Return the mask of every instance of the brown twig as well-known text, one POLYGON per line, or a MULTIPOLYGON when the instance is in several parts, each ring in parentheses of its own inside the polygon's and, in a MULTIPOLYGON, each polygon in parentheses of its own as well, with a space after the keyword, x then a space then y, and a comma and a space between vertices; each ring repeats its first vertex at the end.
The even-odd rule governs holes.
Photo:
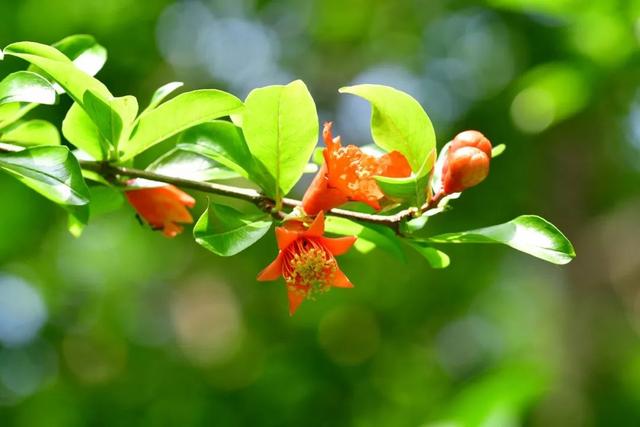
MULTIPOLYGON (((117 177, 140 178, 174 185, 179 187, 242 200, 252 203, 262 210, 269 213, 278 219, 283 219, 288 213, 275 209, 275 201, 256 190, 216 183, 190 180, 178 177, 160 174, 140 169, 118 166, 104 162, 80 160, 79 164, 84 170, 96 172, 104 177, 117 177)), ((390 227, 397 233, 400 233, 400 225, 402 221, 409 219, 429 209, 437 204, 438 200, 433 198, 420 208, 409 208, 390 215, 369 214, 342 209, 334 209, 330 210, 331 215, 356 221, 360 221, 390 227)), ((282 202, 283 207, 294 208, 300 206, 302 201, 288 198, 284 198, 282 202)), ((21 149, 3 144, 0 147, 0 152, 14 152, 21 149)))

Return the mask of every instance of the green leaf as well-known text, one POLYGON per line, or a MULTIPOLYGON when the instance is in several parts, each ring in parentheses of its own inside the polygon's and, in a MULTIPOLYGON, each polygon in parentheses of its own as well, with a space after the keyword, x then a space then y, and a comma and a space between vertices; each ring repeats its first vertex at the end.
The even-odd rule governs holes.
POLYGON ((69 36, 51 45, 57 49, 70 59, 71 59, 75 66, 90 76, 94 76, 104 65, 107 59, 107 52, 105 48, 98 43, 93 36, 84 34, 75 35, 69 36))
POLYGON ((239 177, 239 174, 222 166, 216 162, 205 156, 189 151, 177 147, 164 154, 147 167, 147 170, 159 174, 198 181, 206 181, 230 179, 239 177))
POLYGON ((396 178, 376 176, 375 179, 382 192, 388 197, 393 200, 404 201, 408 202, 412 206, 421 206, 426 201, 428 188, 429 176, 418 178, 414 176, 403 178, 396 178))
POLYGON ((0 104, 0 129, 3 129, 13 124, 33 109, 38 106, 38 104, 32 103, 26 103, 14 102, 12 103, 4 104, 0 104))
POLYGON ((53 47, 33 42, 18 42, 7 46, 4 50, 4 54, 15 56, 24 60, 39 68, 64 89, 72 98, 76 102, 84 107, 84 103, 83 99, 85 91, 90 90, 98 97, 105 102, 113 97, 106 87, 100 82, 75 66, 69 58, 53 47))
POLYGON ((494 147, 493 148, 491 154, 493 159, 501 155, 506 149, 506 145, 504 144, 500 144, 494 147))
POLYGON ((494 226, 473 230, 439 235, 429 238, 428 241, 436 243, 501 243, 536 257, 555 264, 565 264, 575 258, 575 252, 571 243, 553 224, 538 216, 524 215, 506 223, 494 226))
POLYGON ((413 218, 407 221, 402 222, 400 225, 402 233, 407 234, 411 234, 423 229, 426 225, 430 216, 424 212, 423 214, 415 218, 413 218))
POLYGON ((191 128, 182 133, 178 142, 178 147, 184 150, 193 152, 206 157, 232 170, 260 186, 267 186, 270 181, 270 177, 268 173, 260 163, 256 162, 248 148, 241 129, 232 123, 224 121, 214 121, 209 123, 205 123, 191 128))
POLYGON ((450 259, 447 254, 430 246, 429 246, 422 242, 416 241, 409 239, 403 241, 405 241, 409 246, 413 248, 419 253, 428 261, 432 268, 438 269, 442 269, 448 267, 450 263, 450 259))
POLYGON ((109 151, 110 144, 101 134, 96 125, 78 103, 74 103, 67 113, 62 124, 62 132, 65 138, 72 144, 86 153, 94 159, 99 160, 103 160, 107 158, 109 151))
POLYGON ((277 202, 289 192, 302 175, 318 139, 318 118, 314 101, 305 84, 299 79, 285 86, 279 85, 265 87, 253 90, 246 99, 246 108, 242 120, 243 130, 249 149, 258 162, 263 165, 269 176, 269 183, 263 183, 262 189, 277 202))
POLYGON ((130 159, 154 145, 165 140, 178 133, 193 126, 240 111, 243 107, 242 102, 234 96, 222 91, 211 89, 206 89, 183 93, 151 110, 145 112, 141 114, 129 140, 123 141, 119 147, 122 153, 122 160, 130 159))
POLYGON ((84 102, 84 108, 87 114, 95 124, 103 138, 113 146, 117 146, 122 134, 127 137, 137 113, 138 107, 136 98, 132 96, 127 96, 107 99, 106 101, 102 99, 90 90, 87 90, 83 96, 84 102))
POLYGON ((256 242, 266 234, 270 228, 272 223, 268 215, 264 214, 259 215, 242 213, 228 206, 214 204, 210 204, 209 208, 205 211, 196 224, 193 231, 196 242, 216 254, 222 256, 232 256, 244 250, 256 242))
POLYGON ((37 119, 23 122, 19 122, 4 130, 0 134, 0 141, 5 141, 13 144, 22 146, 39 145, 60 145, 60 137, 57 128, 49 122, 37 119))
POLYGON ((152 96, 149 104, 143 112, 154 109, 168 96, 173 92, 185 84, 182 82, 171 82, 162 86, 156 90, 152 96))
POLYGON ((354 246, 358 251, 365 254, 377 247, 388 252, 404 262, 405 256, 401 246, 397 237, 392 230, 386 227, 372 224, 364 225, 348 219, 334 216, 327 216, 325 222, 325 230, 330 233, 347 236, 358 236, 354 246))
POLYGON ((91 197, 90 208, 90 215, 92 218, 101 215, 115 211, 122 206, 124 199, 123 193, 118 188, 111 186, 98 185, 89 187, 91 197))
POLYGON ((0 153, 0 169, 4 170, 31 188, 52 201, 62 206, 69 212, 76 226, 72 231, 77 231, 77 224, 83 224, 87 222, 89 213, 88 206, 90 195, 82 175, 80 167, 76 159, 65 146, 39 146, 25 149, 19 152, 5 153, 0 153))
POLYGON ((53 105, 57 99, 56 91, 49 81, 43 77, 33 72, 27 71, 20 71, 7 75, 0 83, 0 104, 5 104, 15 102, 24 102, 53 105))
POLYGON ((419 103, 409 95, 396 89, 382 85, 365 84, 341 88, 338 92, 352 94, 363 98, 370 102, 372 106, 371 126, 372 136, 376 144, 388 151, 397 150, 407 158, 415 175, 419 178, 427 175, 432 169, 435 158, 432 153, 435 149, 435 133, 430 119, 419 103))

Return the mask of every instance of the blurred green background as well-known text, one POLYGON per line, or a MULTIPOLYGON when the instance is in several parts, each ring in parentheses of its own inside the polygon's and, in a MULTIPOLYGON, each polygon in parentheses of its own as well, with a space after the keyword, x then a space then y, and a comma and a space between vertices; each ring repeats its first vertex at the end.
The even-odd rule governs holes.
MULTIPOLYGON (((481 129, 495 144, 507 143, 508 151, 494 162, 489 180, 454 203, 455 209, 428 224, 435 233, 502 223, 522 213, 541 214, 562 229, 575 244, 578 258, 566 267, 553 266, 503 247, 475 246, 441 247, 452 256, 452 265, 445 271, 432 271, 420 256, 407 252, 406 264, 378 250, 365 257, 353 251, 339 261, 356 286, 354 290, 335 290, 314 302, 308 302, 290 319, 283 283, 257 283, 255 277, 277 252, 272 235, 240 255, 222 260, 194 243, 188 232, 173 241, 139 226, 130 207, 94 219, 79 240, 66 232, 64 212, 5 174, 0 181, 0 426, 420 426, 638 426, 640 418, 640 1, 624 0, 317 0, 311 1, 227 0, 175 1, 85 0, 0 1, 0 46, 24 39, 50 43, 74 33, 92 33, 109 51, 109 61, 98 75, 116 95, 134 94, 144 101, 161 83, 184 80, 188 89, 215 86, 244 97, 252 87, 303 78, 316 99, 321 120, 332 120, 346 143, 365 144, 369 139, 367 103, 337 93, 337 87, 366 81, 396 86, 419 99, 434 122, 440 146, 462 129, 481 129)), ((64 98, 58 106, 40 108, 33 114, 60 123, 71 101, 64 98)), ((27 65, 8 57, 0 65, 1 76, 27 65)))

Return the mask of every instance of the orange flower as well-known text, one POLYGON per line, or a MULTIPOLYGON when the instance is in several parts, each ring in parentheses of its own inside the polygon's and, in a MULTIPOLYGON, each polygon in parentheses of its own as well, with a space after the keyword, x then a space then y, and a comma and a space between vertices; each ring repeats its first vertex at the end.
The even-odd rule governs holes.
POLYGON ((327 211, 348 201, 357 201, 364 202, 379 211, 380 207, 379 202, 384 196, 373 177, 377 176, 396 177, 397 178, 410 176, 412 171, 405 157, 399 151, 393 151, 377 157, 364 153, 359 147, 353 145, 341 146, 340 137, 332 138, 332 122, 324 123, 323 136, 326 147, 323 151, 324 163, 305 194, 302 203, 304 211, 309 215, 314 215, 321 211, 327 211))
POLYGON ((492 146, 489 140, 481 133, 477 131, 469 130, 458 134, 450 144, 444 164, 442 174, 443 189, 445 194, 449 194, 459 192, 476 185, 483 181, 489 173, 492 146))
POLYGON ((285 223, 283 227, 276 227, 276 235, 279 251, 277 258, 259 274, 257 280, 262 281, 272 281, 283 275, 285 280, 288 292, 290 315, 293 315, 303 300, 307 298, 313 298, 316 294, 328 291, 332 287, 351 288, 353 286, 345 274, 339 269, 335 256, 346 253, 356 240, 355 236, 336 238, 323 237, 324 229, 324 215, 321 211, 310 226, 306 230, 300 221, 290 221, 285 223))
POLYGON ((172 185, 162 185, 164 186, 132 189, 125 192, 127 198, 129 202, 143 219, 155 230, 163 230, 165 237, 174 237, 181 232, 183 228, 179 223, 192 223, 193 219, 187 208, 191 208, 195 205, 195 201, 191 196, 172 185))

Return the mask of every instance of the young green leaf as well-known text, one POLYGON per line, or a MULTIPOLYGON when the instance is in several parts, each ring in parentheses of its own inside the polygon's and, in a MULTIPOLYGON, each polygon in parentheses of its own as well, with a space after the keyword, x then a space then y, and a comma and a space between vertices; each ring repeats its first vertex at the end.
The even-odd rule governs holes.
POLYGON ((39 146, 29 148, 16 152, 0 154, 0 168, 16 178, 26 185, 52 201, 64 207, 69 213, 74 227, 69 229, 75 234, 82 228, 78 225, 87 223, 89 211, 88 206, 90 195, 82 175, 80 167, 76 159, 65 146, 39 146))
POLYGON ((193 152, 206 157, 232 170, 262 187, 269 185, 270 177, 260 162, 256 162, 248 148, 241 129, 232 123, 225 121, 214 121, 209 123, 205 123, 191 128, 182 133, 178 142, 178 147, 184 150, 193 152))
POLYGON ((38 106, 38 104, 32 103, 27 103, 14 102, 6 104, 0 104, 0 130, 10 126, 16 122, 33 109, 38 106))
POLYGON ((427 114, 418 102, 406 93, 387 86, 368 84, 340 88, 339 92, 352 94, 365 99, 372 104, 371 126, 372 136, 376 144, 388 151, 397 150, 407 158, 415 175, 419 178, 427 175, 431 170, 435 158, 432 153, 435 149, 435 133, 431 122, 427 114))
POLYGON ((449 256, 445 253, 421 242, 410 239, 403 240, 411 247, 417 251, 420 254, 428 261, 432 268, 439 269, 447 268, 450 264, 450 260, 449 256))
POLYGON ((4 104, 16 102, 26 102, 51 105, 55 103, 57 98, 56 91, 48 80, 41 76, 35 73, 27 71, 19 71, 10 74, 0 82, 0 104, 4 104))
POLYGON ((396 178, 376 176, 375 179, 382 192, 388 197, 393 200, 404 201, 408 202, 412 206, 421 206, 426 201, 429 175, 418 178, 414 176, 403 178, 396 178))
POLYGON ((12 126, 0 131, 0 141, 4 141, 16 145, 24 146, 41 145, 60 145, 60 137, 57 128, 52 124, 44 120, 36 119, 17 123, 12 126))
POLYGON ((151 99, 149 104, 143 112, 154 109, 168 96, 173 92, 185 84, 182 82, 171 82, 162 86, 155 91, 151 99))
POLYGON ((127 96, 107 99, 106 101, 102 99, 90 90, 87 90, 83 96, 84 102, 84 108, 87 114, 96 126, 103 138, 113 146, 117 146, 119 141, 127 138, 137 114, 138 106, 136 98, 132 96, 127 96))
POLYGON ((207 157, 199 154, 176 147, 155 160, 152 164, 147 167, 147 170, 159 174, 198 181, 206 181, 230 179, 240 177, 238 173, 224 167, 207 157))
POLYGON ((494 226, 473 230, 439 235, 429 238, 428 242, 441 243, 497 243, 504 244, 533 256, 555 264, 565 264, 571 261, 575 256, 574 248, 568 239, 553 224, 538 216, 524 215, 506 223, 494 226))
POLYGON ((358 238, 353 246, 361 253, 367 253, 377 247, 384 250, 393 255, 404 262, 405 257, 398 239, 391 229, 383 226, 379 226, 371 224, 365 225, 344 218, 332 216, 327 216, 325 222, 325 230, 330 233, 347 236, 357 236, 358 238))
POLYGON ((249 149, 258 162, 262 165, 270 177, 270 183, 263 183, 263 190, 278 201, 291 190, 302 175, 318 139, 318 118, 314 101, 305 84, 299 79, 285 86, 278 85, 265 87, 253 90, 246 99, 246 109, 242 117, 243 130, 249 149))
POLYGON ((110 144, 101 134, 98 128, 89 116, 78 103, 74 103, 68 111, 62 123, 62 132, 65 138, 72 144, 83 151, 96 160, 103 160, 107 158, 109 151, 110 144))
POLYGON ((49 77, 65 89, 75 102, 77 102, 84 107, 84 103, 83 99, 85 91, 90 90, 98 97, 105 102, 113 97, 106 87, 100 82, 75 66, 69 58, 53 47, 33 42, 19 42, 11 44, 4 49, 4 54, 18 57, 28 62, 42 70, 49 77))
POLYGON ((76 67, 83 71, 90 76, 94 76, 104 65, 107 59, 107 52, 105 48, 98 43, 93 36, 84 34, 69 36, 51 45, 57 49, 70 59, 76 67))
POLYGON ((232 256, 242 251, 252 245, 265 235, 270 228, 272 223, 268 215, 264 214, 259 215, 242 213, 230 207, 212 203, 199 219, 195 226, 193 231, 196 242, 216 254, 222 256, 232 256))
POLYGON ((492 158, 495 158, 501 155, 506 149, 506 145, 504 144, 500 144, 492 148, 492 151, 491 152, 492 158))
POLYGON ((119 147, 122 154, 121 160, 130 159, 154 145, 165 140, 190 127, 240 111, 243 107, 242 102, 232 95, 222 91, 211 89, 204 89, 181 94, 172 99, 161 104, 155 109, 147 111, 140 115, 138 122, 129 139, 121 143, 119 147))

